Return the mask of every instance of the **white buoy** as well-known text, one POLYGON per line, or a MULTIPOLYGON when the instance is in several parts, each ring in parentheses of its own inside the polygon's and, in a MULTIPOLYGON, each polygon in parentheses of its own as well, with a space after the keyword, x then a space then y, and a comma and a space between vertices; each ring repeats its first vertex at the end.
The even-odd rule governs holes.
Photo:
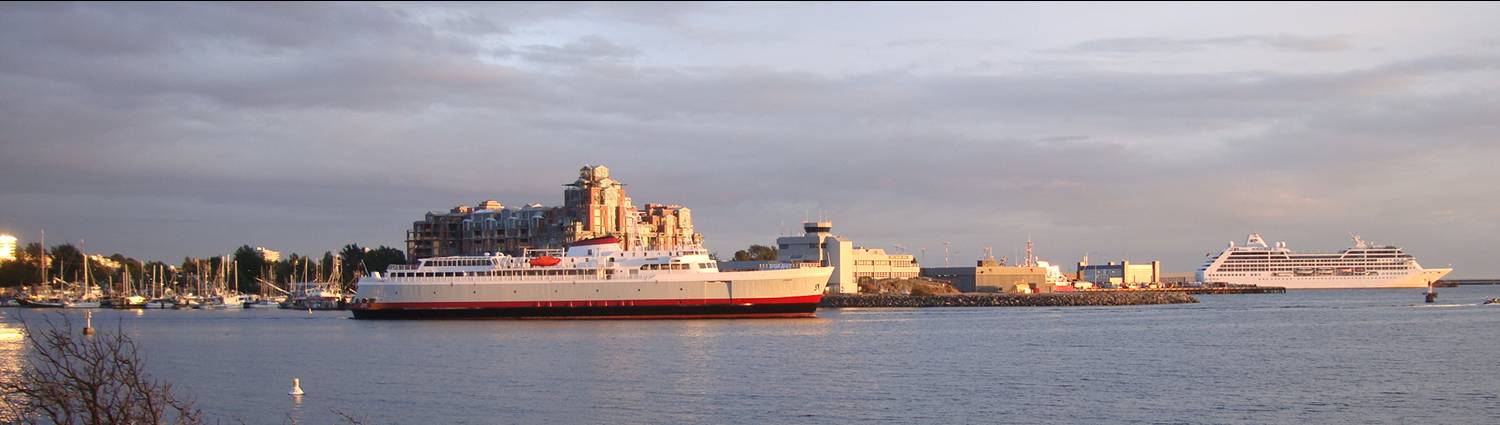
POLYGON ((86 311, 85 314, 86 321, 86 325, 83 331, 83 335, 93 335, 95 332, 92 326, 92 311, 86 311))
POLYGON ((293 378, 293 387, 289 393, 289 395, 298 396, 303 395, 304 391, 300 387, 300 380, 297 378, 293 378))

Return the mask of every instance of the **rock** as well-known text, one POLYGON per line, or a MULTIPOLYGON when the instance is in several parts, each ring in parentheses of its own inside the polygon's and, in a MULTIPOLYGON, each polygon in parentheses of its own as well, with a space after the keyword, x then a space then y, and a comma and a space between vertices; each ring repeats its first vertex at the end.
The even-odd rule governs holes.
POLYGON ((919 277, 903 279, 876 279, 862 278, 859 284, 860 294, 936 295, 947 294, 959 294, 959 291, 950 284, 946 282, 919 277))

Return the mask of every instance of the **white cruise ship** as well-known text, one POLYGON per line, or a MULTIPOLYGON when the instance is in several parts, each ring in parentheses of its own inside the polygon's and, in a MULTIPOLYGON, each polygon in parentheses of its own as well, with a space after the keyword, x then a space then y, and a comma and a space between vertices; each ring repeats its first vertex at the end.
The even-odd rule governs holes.
POLYGON ((548 255, 514 257, 502 255, 428 258, 413 266, 393 266, 388 274, 362 278, 350 309, 356 319, 477 318, 490 317, 531 318, 690 318, 813 317, 833 268, 815 267, 733 272, 722 272, 702 248, 666 250, 622 250, 616 237, 603 237, 574 243, 564 252, 540 250, 548 255))
POLYGON ((1288 249, 1284 241, 1269 247, 1258 234, 1250 234, 1245 246, 1238 246, 1233 242, 1217 257, 1212 256, 1197 270, 1196 277, 1200 282, 1242 285, 1277 286, 1293 289, 1386 288, 1424 288, 1451 272, 1451 268, 1423 269, 1412 256, 1393 246, 1374 246, 1353 235, 1354 245, 1339 252, 1327 253, 1298 253, 1288 249))

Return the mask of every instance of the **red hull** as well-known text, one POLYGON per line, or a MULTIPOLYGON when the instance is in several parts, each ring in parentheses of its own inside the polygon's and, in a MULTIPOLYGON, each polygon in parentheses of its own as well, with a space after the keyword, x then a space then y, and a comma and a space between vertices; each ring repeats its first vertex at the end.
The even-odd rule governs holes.
POLYGON ((353 304, 350 308, 356 319, 491 318, 601 319, 661 319, 812 317, 821 299, 821 295, 794 297, 754 299, 638 300, 542 301, 512 302, 454 302, 353 304))

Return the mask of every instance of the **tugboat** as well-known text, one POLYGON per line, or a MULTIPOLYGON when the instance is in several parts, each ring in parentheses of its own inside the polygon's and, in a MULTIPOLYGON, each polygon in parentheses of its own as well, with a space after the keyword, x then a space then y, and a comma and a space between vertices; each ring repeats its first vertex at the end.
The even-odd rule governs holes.
POLYGON ((1500 297, 1493 297, 1488 299, 1482 304, 1489 305, 1496 304, 1500 304, 1500 297))

